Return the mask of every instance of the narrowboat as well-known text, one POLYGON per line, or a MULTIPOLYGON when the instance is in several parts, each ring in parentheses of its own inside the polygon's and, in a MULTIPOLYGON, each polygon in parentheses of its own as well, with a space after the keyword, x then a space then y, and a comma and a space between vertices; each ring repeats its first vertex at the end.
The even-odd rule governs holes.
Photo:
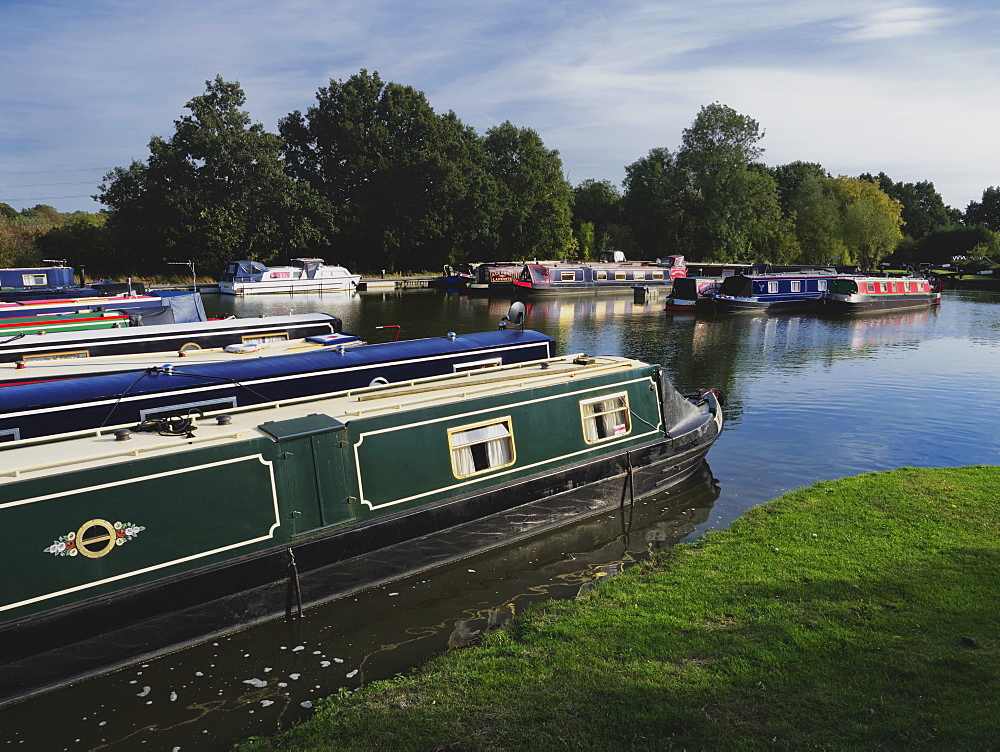
POLYGON ((0 269, 0 289, 4 292, 12 290, 59 288, 68 288, 75 285, 75 270, 60 263, 60 266, 11 268, 0 269))
POLYGON ((449 292, 464 291, 476 280, 475 269, 471 264, 459 264, 457 267, 450 264, 446 264, 443 269, 443 273, 441 277, 434 278, 428 283, 429 287, 443 291, 449 292))
POLYGON ((34 297, 38 292, 33 290, 31 299, 8 300, 0 302, 0 319, 10 317, 20 317, 32 315, 50 315, 68 313, 85 313, 112 310, 124 310, 131 313, 164 306, 164 300, 162 295, 134 294, 121 294, 81 296, 82 291, 76 288, 58 291, 58 297, 34 297))
POLYGON ((0 452, 15 445, 18 441, 45 436, 65 435, 96 428, 113 429, 148 421, 342 391, 380 383, 396 382, 462 371, 489 369, 512 363, 540 360, 554 356, 554 340, 531 330, 509 329, 505 330, 353 346, 341 335, 316 337, 320 346, 301 352, 260 357, 250 352, 202 364, 196 356, 163 359, 165 364, 130 371, 127 357, 115 372, 72 377, 73 360, 52 367, 44 363, 18 370, 0 384, 0 452))
MULTIPOLYGON (((187 346, 175 351, 161 352, 136 352, 117 355, 37 357, 29 357, 13 362, 0 363, 0 387, 4 387, 70 379, 78 379, 111 374, 130 373, 137 377, 143 372, 157 373, 206 365, 220 366, 220 371, 228 371, 227 366, 238 361, 275 357, 306 352, 333 351, 340 347, 356 347, 366 344, 356 335, 331 332, 328 324, 327 329, 318 334, 298 339, 286 339, 281 332, 248 337, 244 341, 211 348, 187 346)), ((0 412, 4 403, 4 393, 0 391, 0 412)))
POLYGON ((834 280, 854 277, 858 275, 837 272, 834 268, 824 269, 806 269, 788 272, 734 275, 726 278, 712 298, 713 309, 717 312, 727 313, 785 311, 807 308, 810 300, 819 298, 827 291, 834 280))
POLYGON ((628 358, 567 356, 486 371, 480 370, 210 414, 174 423, 26 442, 0 452, 0 523, 13 534, 0 555, 6 574, 0 584, 0 674, 5 700, 42 691, 49 685, 150 657, 180 645, 302 610, 330 595, 311 585, 333 564, 545 499, 591 499, 614 509, 696 474, 723 427, 722 407, 714 389, 681 396, 660 367, 628 358))
POLYGON ((815 301, 817 310, 833 313, 848 313, 893 310, 934 306, 940 304, 941 292, 925 278, 854 277, 843 279, 833 280, 825 294, 815 301))
MULTIPOLYGON (((0 363, 20 363, 29 368, 37 364, 72 364, 77 371, 83 367, 82 361, 91 362, 100 357, 158 353, 162 354, 193 353, 235 345, 253 345, 272 342, 301 340, 307 337, 339 333, 343 330, 340 318, 325 313, 297 314, 256 318, 236 318, 213 320, 201 319, 187 320, 176 313, 176 308, 167 308, 166 312, 147 315, 125 315, 121 328, 69 332, 61 334, 46 328, 44 334, 37 333, 15 338, 8 338, 4 327, 8 319, 0 319, 0 363), (157 323, 162 319, 171 323, 157 323)), ((199 302, 197 308, 204 314, 199 302)))
POLYGON ((694 313, 698 310, 712 309, 712 297, 719 289, 724 278, 720 277, 681 277, 674 280, 670 296, 665 300, 665 312, 670 313, 694 313))
POLYGON ((131 326, 131 317, 126 311, 112 311, 32 315, 24 316, 13 316, 0 318, 0 346, 10 338, 31 335, 101 330, 125 328, 131 326))
POLYGON ((683 256, 675 256, 663 259, 655 264, 623 261, 603 262, 563 263, 553 266, 538 264, 527 264, 523 266, 519 275, 513 282, 515 296, 532 297, 543 295, 631 292, 637 286, 652 288, 669 288, 675 278, 683 276, 685 272, 683 256))
POLYGON ((260 262, 247 260, 230 262, 223 273, 220 282, 220 292, 224 294, 240 295, 272 293, 325 292, 338 292, 355 290, 361 277, 338 265, 327 265, 322 258, 297 258, 291 260, 290 265, 269 267, 260 262))
MULTIPOLYGON (((473 295, 513 295, 514 281, 519 278, 524 266, 524 262, 487 262, 475 266, 474 277, 468 286, 468 292, 473 295)), ((546 266, 557 265, 558 261, 535 262, 546 266)))

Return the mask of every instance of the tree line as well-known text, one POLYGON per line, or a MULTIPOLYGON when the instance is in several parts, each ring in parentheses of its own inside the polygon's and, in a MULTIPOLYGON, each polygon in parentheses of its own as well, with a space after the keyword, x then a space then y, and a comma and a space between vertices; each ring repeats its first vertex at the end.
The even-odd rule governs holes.
POLYGON ((193 261, 201 272, 215 276, 229 260, 250 259, 269 263, 299 256, 317 256, 361 272, 434 270, 446 264, 505 259, 594 259, 602 250, 621 249, 631 258, 654 258, 679 252, 694 261, 769 261, 773 263, 876 266, 885 260, 942 262, 958 254, 985 258, 997 255, 1000 226, 1000 188, 989 188, 963 212, 946 206, 931 182, 897 183, 886 175, 831 176, 821 165, 802 161, 770 168, 762 162, 764 133, 757 122, 718 102, 702 107, 675 151, 659 146, 629 166, 621 189, 608 181, 586 180, 574 187, 566 180, 558 151, 548 148, 536 131, 505 122, 479 134, 452 113, 436 114, 423 93, 365 71, 318 89, 314 105, 280 119, 276 134, 251 121, 241 84, 216 77, 187 106, 169 138, 152 137, 147 159, 108 172, 94 197, 106 208, 100 212, 63 214, 43 205, 18 212, 0 203, 0 266, 38 264, 42 258, 63 259, 102 275, 164 273, 168 262, 193 261))

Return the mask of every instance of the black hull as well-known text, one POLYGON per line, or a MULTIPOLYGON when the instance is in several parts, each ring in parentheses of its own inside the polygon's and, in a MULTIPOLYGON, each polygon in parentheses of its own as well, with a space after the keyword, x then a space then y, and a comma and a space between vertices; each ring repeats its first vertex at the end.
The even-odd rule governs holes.
POLYGON ((0 632, 0 707, 80 679, 283 615, 378 584, 358 558, 380 552, 391 558, 394 548, 428 535, 451 531, 456 551, 451 553, 446 539, 433 557, 409 556, 405 565, 383 582, 446 563, 459 551, 457 542, 468 534, 458 526, 474 522, 477 529, 491 516, 504 514, 503 529, 517 532, 482 539, 481 551, 641 498, 687 479, 703 466, 705 456, 719 434, 714 416, 707 414, 699 429, 677 439, 659 440, 633 450, 551 473, 544 473, 486 491, 342 529, 333 533, 212 567, 8 624, 0 632), (526 530, 517 526, 519 511, 539 504, 552 505, 552 522, 526 530))
POLYGON ((712 299, 713 310, 718 313, 756 313, 787 312, 806 309, 810 307, 815 299, 803 298, 803 299, 784 301, 725 300, 712 299))

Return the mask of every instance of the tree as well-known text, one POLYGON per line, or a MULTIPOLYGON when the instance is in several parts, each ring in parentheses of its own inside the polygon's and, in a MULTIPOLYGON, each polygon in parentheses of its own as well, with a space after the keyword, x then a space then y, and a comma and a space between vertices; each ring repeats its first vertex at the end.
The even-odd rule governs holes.
POLYGON ((965 211, 964 220, 966 225, 982 225, 995 232, 1000 232, 1000 187, 990 187, 984 190, 981 202, 971 201, 965 211))
POLYGON ((703 107, 690 127, 683 132, 681 147, 676 156, 677 167, 687 184, 681 197, 688 220, 685 236, 688 246, 688 255, 695 259, 699 253, 720 261, 766 257, 782 231, 776 181, 767 171, 751 168, 764 152, 759 143, 764 135, 756 121, 722 104, 715 103, 703 107))
POLYGON ((903 232, 912 239, 918 240, 939 229, 952 223, 949 214, 949 208, 945 206, 942 198, 929 180, 916 183, 895 183, 883 171, 876 176, 862 174, 859 178, 875 183, 890 197, 900 202, 902 207, 903 232))
POLYGON ((621 191, 609 181, 597 181, 589 178, 573 189, 572 223, 574 236, 578 239, 586 259, 596 258, 597 254, 610 248, 610 239, 614 226, 620 224, 622 220, 621 191), (585 233, 584 226, 589 226, 589 230, 585 233))
POLYGON ((364 70, 345 81, 334 81, 317 91, 317 103, 304 113, 295 111, 281 121, 278 127, 285 141, 285 156, 292 174, 320 194, 325 213, 338 227, 329 234, 342 257, 367 269, 435 268, 446 261, 456 262, 495 243, 490 223, 492 190, 484 168, 484 155, 479 137, 451 112, 438 117, 422 93, 408 86, 383 82, 378 73, 364 70))
POLYGON ((484 138, 487 173, 497 185, 499 213, 497 231, 500 253, 514 259, 547 258, 563 258, 572 240, 570 221, 571 189, 563 174, 562 164, 557 151, 547 149, 538 133, 528 128, 519 128, 507 121, 488 130, 484 138))
POLYGON ((841 176, 833 180, 833 186, 842 203, 842 234, 847 254, 841 263, 857 264, 866 269, 874 269, 891 253, 902 236, 900 229, 902 206, 899 202, 891 198, 872 181, 841 176))
POLYGON ((99 213, 77 212, 68 217, 67 223, 44 234, 38 240, 38 247, 44 257, 66 259, 71 266, 85 266, 90 275, 110 276, 116 274, 120 268, 118 261, 114 255, 111 236, 107 229, 108 213, 99 213))
MULTIPOLYGON (((850 256, 845 244, 842 231, 842 202, 832 180, 820 169, 800 169, 794 183, 787 180, 789 172, 781 173, 785 180, 786 214, 793 226, 799 249, 795 262, 806 264, 831 264, 850 256)), ((799 166, 807 163, 792 163, 799 166)))
POLYGON ((646 256, 657 257, 679 252, 682 246, 690 257, 690 253, 686 248, 686 209, 685 192, 688 187, 684 175, 677 169, 675 157, 667 148, 658 147, 651 150, 646 156, 627 166, 624 184, 625 192, 621 202, 623 217, 635 240, 646 256))
POLYGON ((194 260, 198 265, 221 267, 228 260, 243 258, 270 261, 306 247, 317 235, 305 212, 312 199, 306 187, 298 185, 285 173, 280 139, 252 122, 242 109, 246 98, 238 82, 226 82, 219 76, 206 83, 206 93, 186 103, 190 113, 175 121, 175 133, 169 140, 154 136, 149 143, 150 157, 146 163, 135 161, 127 168, 119 167, 108 173, 95 198, 112 210, 111 225, 127 248, 129 267, 148 269, 169 260, 194 260))
POLYGON ((912 263, 928 262, 934 264, 951 263, 957 255, 971 258, 996 257, 1000 254, 1000 235, 983 225, 961 225, 941 228, 917 242, 910 258, 906 259, 912 263))
MULTIPOLYGON (((804 184, 809 182, 814 186, 823 179, 830 176, 820 164, 800 161, 796 161, 788 164, 775 167, 770 171, 776 182, 779 204, 783 212, 787 214, 795 210, 795 203, 801 204, 800 193, 804 184)), ((813 188, 806 188, 807 192, 813 188)))

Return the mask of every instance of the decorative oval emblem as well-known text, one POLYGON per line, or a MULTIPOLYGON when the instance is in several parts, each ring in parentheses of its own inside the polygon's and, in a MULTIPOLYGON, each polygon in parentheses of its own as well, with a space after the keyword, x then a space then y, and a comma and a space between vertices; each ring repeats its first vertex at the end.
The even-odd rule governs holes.
POLYGON ((87 558, 99 558, 108 554, 112 549, 134 539, 145 527, 136 525, 130 522, 124 523, 119 521, 114 523, 101 519, 93 519, 86 522, 78 529, 60 537, 43 551, 58 556, 72 556, 81 555, 87 558))

